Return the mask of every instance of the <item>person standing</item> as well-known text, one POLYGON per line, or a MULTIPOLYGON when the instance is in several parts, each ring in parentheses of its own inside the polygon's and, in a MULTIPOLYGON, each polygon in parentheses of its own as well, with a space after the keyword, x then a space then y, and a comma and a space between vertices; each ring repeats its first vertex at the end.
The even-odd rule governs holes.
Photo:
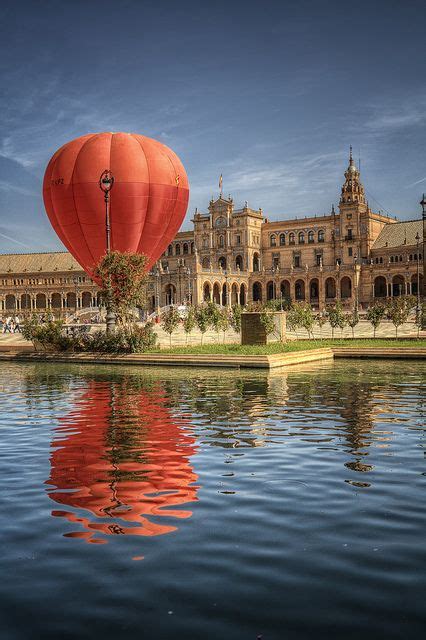
POLYGON ((21 333, 20 324, 20 319, 18 315, 16 315, 14 319, 14 333, 18 332, 21 333))

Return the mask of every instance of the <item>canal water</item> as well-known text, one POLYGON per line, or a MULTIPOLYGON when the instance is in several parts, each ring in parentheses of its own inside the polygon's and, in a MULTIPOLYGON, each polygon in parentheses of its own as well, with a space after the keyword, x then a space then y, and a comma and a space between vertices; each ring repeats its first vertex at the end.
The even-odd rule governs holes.
POLYGON ((423 638, 426 620, 425 399, 426 362, 340 361, 296 368, 276 373, 40 364, 0 364, 0 502, 0 599, 0 639, 115 638, 265 640, 423 638))

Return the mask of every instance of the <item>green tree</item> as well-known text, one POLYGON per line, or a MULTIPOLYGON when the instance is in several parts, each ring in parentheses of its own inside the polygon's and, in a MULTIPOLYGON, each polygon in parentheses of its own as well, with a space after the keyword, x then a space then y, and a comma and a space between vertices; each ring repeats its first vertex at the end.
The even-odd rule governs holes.
POLYGON ((186 345, 188 342, 188 335, 192 332, 196 325, 196 312, 194 306, 191 305, 187 307, 187 312, 185 317, 183 321, 183 328, 185 332, 186 336, 186 345))
POLYGON ((377 302, 372 305, 369 308, 366 315, 366 319, 372 324, 373 328, 373 336, 376 337, 376 331, 385 316, 386 312, 386 306, 380 302, 377 302))
POLYGON ((302 302, 295 305, 297 310, 298 318, 298 322, 299 326, 303 327, 307 332, 309 337, 313 336, 312 330, 315 322, 315 316, 312 309, 311 305, 307 302, 302 302))
POLYGON ((264 308, 260 313, 260 321, 265 330, 267 336, 271 335, 275 330, 275 323, 273 313, 269 308, 264 308))
POLYGON ((292 304, 287 313, 286 322, 288 329, 295 332, 297 338, 297 330, 300 325, 300 317, 297 309, 297 305, 292 304))
POLYGON ((327 322, 327 316, 326 312, 322 311, 324 312, 320 312, 316 315, 315 320, 319 327, 320 337, 322 340, 322 328, 327 322))
POLYGON ((219 324, 221 329, 223 333, 223 343, 225 343, 226 336, 226 332, 229 328, 231 323, 230 322, 230 314, 228 308, 224 307, 221 311, 220 316, 220 322, 219 324))
POLYGON ((201 346, 203 343, 203 338, 210 325, 210 315, 207 306, 203 305, 198 307, 196 311, 196 323, 199 330, 201 334, 201 346))
POLYGON ((213 302, 207 302, 207 310, 209 326, 217 332, 218 340, 219 343, 219 333, 221 329, 222 316, 221 309, 213 302))
POLYGON ((235 305, 231 308, 231 312, 230 319, 231 326, 236 333, 240 333, 241 331, 241 319, 242 309, 241 305, 235 305))
POLYGON ((351 313, 346 315, 346 321, 347 325, 351 327, 352 333, 352 338, 354 338, 354 330, 357 325, 359 322, 359 315, 357 309, 354 308, 352 312, 351 313))
POLYGON ((345 320, 343 308, 341 301, 337 301, 334 306, 329 304, 326 309, 328 320, 330 324, 332 332, 332 338, 334 338, 334 333, 335 329, 340 327, 342 331, 345 325, 345 320))
POLYGON ((410 303, 403 297, 393 297, 389 302, 387 306, 386 311, 387 316, 391 321, 395 327, 396 337, 398 337, 398 328, 405 323, 408 319, 410 311, 410 303))
POLYGON ((172 345, 172 333, 176 330, 180 323, 181 319, 179 313, 175 307, 171 306, 167 311, 162 314, 161 319, 163 328, 165 332, 169 334, 170 342, 170 348, 172 345))
POLYGON ((420 331, 425 324, 426 324, 426 303, 422 303, 419 309, 418 310, 416 306, 416 310, 415 323, 417 327, 417 336, 419 339, 420 335, 420 331))
POLYGON ((126 252, 112 251, 101 258, 94 270, 94 277, 100 281, 100 292, 102 300, 116 315, 118 323, 128 322, 131 317, 131 309, 144 307, 146 299, 146 283, 147 279, 146 268, 146 258, 143 254, 126 252))

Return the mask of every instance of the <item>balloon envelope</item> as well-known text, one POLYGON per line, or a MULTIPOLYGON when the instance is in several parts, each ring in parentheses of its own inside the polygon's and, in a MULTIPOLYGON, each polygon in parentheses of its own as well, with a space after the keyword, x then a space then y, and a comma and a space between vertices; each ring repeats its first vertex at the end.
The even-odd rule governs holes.
POLYGON ((164 251, 176 234, 186 213, 189 195, 189 187, 186 172, 178 156, 170 148, 155 140, 138 134, 120 133, 99 133, 85 135, 65 144, 51 158, 44 176, 43 195, 46 211, 52 225, 64 245, 89 274, 106 252, 106 216, 104 196, 99 186, 99 179, 104 170, 109 169, 115 179, 110 195, 111 250, 144 253, 148 258, 147 270, 151 267, 164 251))

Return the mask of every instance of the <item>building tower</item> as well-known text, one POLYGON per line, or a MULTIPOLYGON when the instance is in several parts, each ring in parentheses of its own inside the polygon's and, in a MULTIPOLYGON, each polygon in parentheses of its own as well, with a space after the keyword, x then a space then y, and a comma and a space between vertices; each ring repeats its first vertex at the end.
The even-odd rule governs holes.
POLYGON ((368 258, 370 248, 369 245, 369 226, 368 222, 369 214, 369 208, 365 198, 365 191, 360 179, 360 173, 355 164, 352 153, 352 147, 350 147, 349 164, 347 169, 344 174, 345 180, 341 190, 341 195, 339 205, 340 214, 335 231, 337 244, 340 248, 340 259, 341 263, 352 264, 355 259, 359 262, 368 258))

